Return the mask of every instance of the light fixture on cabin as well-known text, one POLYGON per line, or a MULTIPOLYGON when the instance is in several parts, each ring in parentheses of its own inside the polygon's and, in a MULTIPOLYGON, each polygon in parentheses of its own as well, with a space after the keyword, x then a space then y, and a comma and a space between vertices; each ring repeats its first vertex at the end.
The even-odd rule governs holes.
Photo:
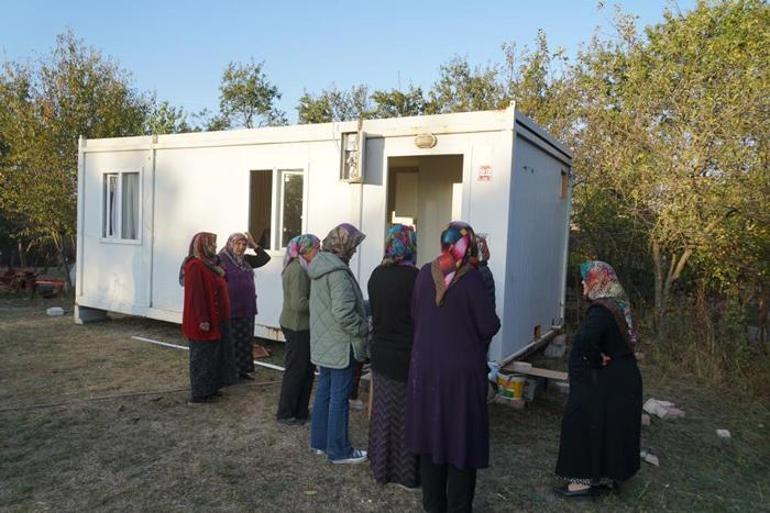
POLYGON ((428 133, 418 134, 415 138, 415 143, 418 148, 425 149, 429 149, 435 147, 437 143, 437 138, 434 134, 428 133))

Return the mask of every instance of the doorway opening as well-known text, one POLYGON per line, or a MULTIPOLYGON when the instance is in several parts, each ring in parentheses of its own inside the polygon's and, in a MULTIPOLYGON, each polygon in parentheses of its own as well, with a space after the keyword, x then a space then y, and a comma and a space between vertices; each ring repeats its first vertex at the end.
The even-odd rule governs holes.
POLYGON ((436 257, 440 250, 440 233, 450 221, 462 219, 462 179, 463 155, 440 155, 438 156, 425 156, 391 157, 388 161, 388 178, 387 227, 396 223, 413 225, 417 233, 418 247, 417 263, 420 266, 436 257))

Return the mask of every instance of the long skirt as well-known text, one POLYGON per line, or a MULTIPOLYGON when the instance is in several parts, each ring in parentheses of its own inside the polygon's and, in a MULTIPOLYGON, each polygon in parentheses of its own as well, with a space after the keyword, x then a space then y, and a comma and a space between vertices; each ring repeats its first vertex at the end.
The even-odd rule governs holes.
POLYGON ((188 344, 190 356, 189 368, 191 385, 191 395, 193 399, 205 398, 212 395, 223 387, 237 383, 238 380, 233 353, 233 348, 229 323, 224 321, 220 326, 221 338, 217 340, 197 341, 189 340, 188 344))
POLYGON ((246 317, 244 318, 233 318, 231 321, 235 363, 239 373, 249 373, 254 371, 254 366, 252 352, 252 344, 254 329, 254 317, 246 317))
POLYGON ((394 380, 373 371, 373 401, 370 424, 368 455, 373 476, 378 483, 383 484, 390 482, 401 484, 408 487, 415 487, 419 485, 419 460, 417 456, 410 453, 405 442, 405 421, 407 405, 407 383, 394 380))
POLYGON ((595 484, 610 480, 620 482, 627 480, 638 471, 640 464, 640 444, 642 397, 642 378, 635 360, 631 357, 612 361, 607 367, 592 372, 593 376, 588 379, 570 383, 570 392, 562 423, 559 454, 556 470, 557 475, 570 481, 585 484, 595 484))
POLYGON ((192 399, 202 399, 213 395, 224 385, 223 376, 224 361, 221 340, 213 341, 197 341, 189 340, 189 368, 192 399))

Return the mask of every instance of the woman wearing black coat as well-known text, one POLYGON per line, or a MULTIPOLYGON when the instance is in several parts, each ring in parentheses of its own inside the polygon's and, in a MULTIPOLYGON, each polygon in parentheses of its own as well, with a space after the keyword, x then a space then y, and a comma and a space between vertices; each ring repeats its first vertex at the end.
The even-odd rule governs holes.
POLYGON ((612 267, 601 261, 590 261, 581 265, 580 269, 583 280, 583 292, 589 303, 586 317, 575 337, 569 360, 570 393, 562 423, 559 455, 556 470, 557 475, 567 481, 567 485, 553 490, 562 497, 592 496, 604 488, 612 488, 632 477, 639 470, 642 397, 642 380, 634 354, 637 337, 627 297, 612 267))

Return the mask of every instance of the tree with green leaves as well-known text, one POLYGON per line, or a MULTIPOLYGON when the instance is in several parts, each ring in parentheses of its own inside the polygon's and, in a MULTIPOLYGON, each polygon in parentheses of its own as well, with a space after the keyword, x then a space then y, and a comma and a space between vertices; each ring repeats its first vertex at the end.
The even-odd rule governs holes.
POLYGON ((377 90, 372 93, 371 97, 374 107, 371 115, 375 118, 389 118, 398 117, 417 116, 425 114, 428 105, 424 94, 421 88, 410 85, 409 89, 405 92, 397 89, 385 90, 377 90))
POLYGON ((584 229, 601 232, 605 219, 590 216, 593 200, 611 204, 617 216, 626 220, 632 235, 646 240, 653 271, 655 309, 658 327, 662 331, 673 288, 695 256, 705 253, 713 240, 729 226, 735 213, 751 211, 741 181, 767 172, 767 162, 761 160, 760 143, 768 132, 768 91, 770 87, 770 6, 758 0, 702 2, 686 14, 664 13, 664 22, 646 29, 645 38, 638 35, 630 18, 622 16, 618 19, 619 37, 616 41, 595 41, 579 55, 574 77, 579 103, 575 126, 576 169, 584 186, 575 191, 584 229))
POLYGON ((63 269, 73 254, 75 229, 78 135, 90 138, 142 135, 148 110, 147 99, 132 86, 129 74, 94 49, 87 47, 69 31, 57 36, 57 45, 50 55, 30 64, 6 62, 0 76, 0 132, 2 140, 0 159, 0 208, 5 218, 13 220, 19 230, 12 236, 25 242, 54 247, 63 269))
POLYGON ((320 94, 314 95, 306 91, 300 99, 297 107, 299 124, 320 123, 354 120, 370 117, 370 100, 368 87, 364 85, 353 86, 348 90, 341 90, 333 85, 323 90, 320 94))
POLYGON ((466 58, 456 57, 439 67, 439 77, 428 94, 429 100, 426 110, 428 114, 502 109, 507 107, 508 103, 503 86, 500 81, 500 71, 499 66, 493 65, 472 68, 466 58))
POLYGON ((230 62, 224 70, 220 86, 219 108, 220 112, 209 125, 215 129, 234 128, 251 128, 265 126, 276 126, 288 124, 284 113, 275 104, 281 97, 278 87, 270 83, 263 69, 264 63, 252 60, 246 64, 230 62))
POLYGON ((155 135, 181 133, 196 131, 187 121, 187 114, 183 108, 173 106, 169 101, 159 101, 153 96, 149 102, 150 108, 145 121, 145 133, 155 135))

